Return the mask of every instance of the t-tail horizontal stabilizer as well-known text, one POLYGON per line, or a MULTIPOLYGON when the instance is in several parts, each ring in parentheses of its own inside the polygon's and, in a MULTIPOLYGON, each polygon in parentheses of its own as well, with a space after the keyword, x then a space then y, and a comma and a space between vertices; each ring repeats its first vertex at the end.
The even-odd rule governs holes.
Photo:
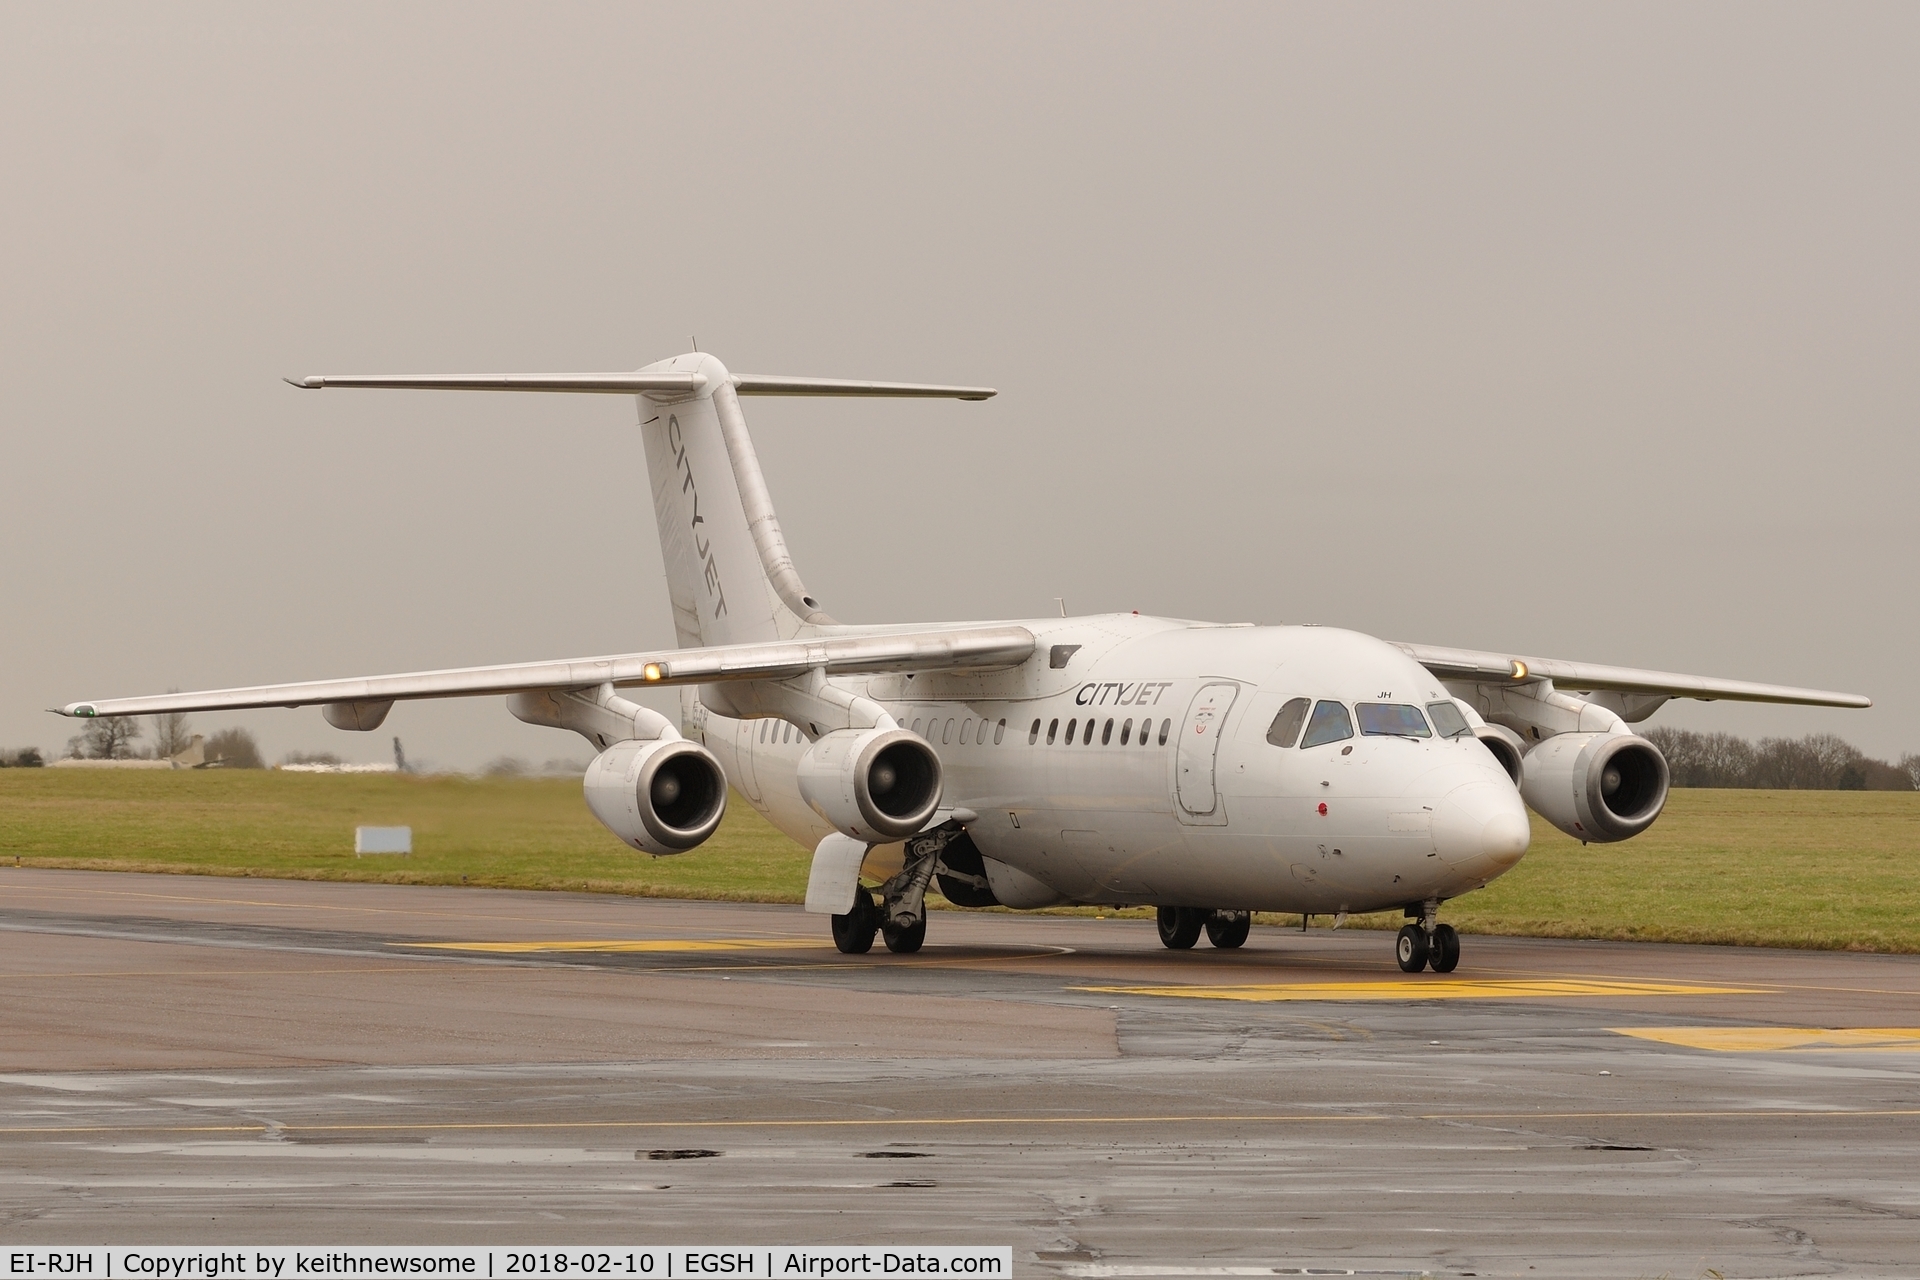
MULTIPOLYGON (((453 375, 318 375, 283 380, 300 389, 350 388, 641 394, 662 397, 697 395, 709 386, 708 376, 698 372, 613 372, 593 373, 453 375)), ((727 377, 738 396, 809 396, 986 399, 997 394, 994 388, 742 374, 727 377)))

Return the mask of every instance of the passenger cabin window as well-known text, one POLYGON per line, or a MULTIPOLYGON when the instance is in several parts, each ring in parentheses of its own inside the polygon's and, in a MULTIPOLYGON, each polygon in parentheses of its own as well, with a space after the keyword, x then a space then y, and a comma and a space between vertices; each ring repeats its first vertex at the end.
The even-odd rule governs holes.
POLYGON ((1163 746, 1167 743, 1170 731, 1171 723, 1171 719, 1163 719, 1161 722, 1157 740, 1159 745, 1163 746))
POLYGON ((1366 736, 1399 736, 1413 738, 1426 738, 1431 736, 1431 732, 1423 714, 1417 706, 1406 704, 1376 703, 1358 703, 1355 708, 1359 721, 1361 733, 1366 736))
POLYGON ((1082 741, 1083 745, 1090 745, 1093 739, 1095 728, 1095 720, 1090 717, 1085 726, 1085 731, 1082 741))
POLYGON ((1113 719, 1109 718, 1106 722, 1102 731, 1101 740, 1103 746, 1110 744, 1112 737, 1115 723, 1113 719))
POLYGON ((1040 730, 1041 721, 1037 718, 1032 723, 1029 734, 1029 745, 1036 745, 1040 730))
MULTIPOLYGON (((1003 717, 997 723, 994 733, 994 745, 1001 745, 1007 722, 1003 717)), ((1037 731, 1037 720, 1034 725, 1037 731)))
POLYGON ((1296 698, 1287 702, 1280 710, 1271 724, 1266 736, 1268 742, 1278 747, 1291 748, 1297 740, 1311 704, 1308 698, 1296 698))
POLYGON ((1124 721, 1121 730, 1120 742, 1122 746, 1128 745, 1130 741, 1133 722, 1130 717, 1124 721))
POLYGON ((1070 719, 1064 737, 1064 745, 1073 745, 1076 740, 1078 722, 1077 718, 1070 719))
POLYGON ((1436 731, 1444 738, 1454 738, 1471 735, 1472 730, 1464 715, 1453 701, 1442 701, 1428 704, 1427 710, 1436 731))
POLYGON ((1058 719, 1054 718, 1049 722, 1047 730, 1046 739, 1047 745, 1053 745, 1055 740, 1059 725, 1058 719))
POLYGON ((1301 748, 1309 748, 1353 737, 1352 723, 1347 710, 1343 704, 1331 701, 1319 701, 1314 709, 1301 744, 1301 748))

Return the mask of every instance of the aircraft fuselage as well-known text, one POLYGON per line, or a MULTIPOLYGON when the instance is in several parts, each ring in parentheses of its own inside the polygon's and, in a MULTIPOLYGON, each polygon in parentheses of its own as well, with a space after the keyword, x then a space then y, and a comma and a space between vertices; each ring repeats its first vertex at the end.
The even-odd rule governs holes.
MULTIPOLYGON (((1358 720, 1359 706, 1426 708, 1452 699, 1436 677, 1391 646, 1362 634, 1331 628, 1222 626, 1129 615, 1020 622, 1039 638, 1033 658, 1013 669, 985 674, 880 675, 852 682, 938 752, 945 774, 945 807, 977 813, 966 829, 983 856, 1023 874, 995 884, 1009 906, 1037 906, 1058 901, 1320 913, 1363 912, 1455 896, 1481 886, 1516 864, 1526 849, 1529 826, 1518 790, 1474 737, 1368 732, 1358 720), (1298 724, 1288 746, 1268 741, 1276 716, 1298 699, 1344 708, 1349 732, 1318 743, 1298 724)), ((717 754, 736 790, 781 830, 809 849, 833 829, 801 799, 796 770, 809 739, 782 720, 730 720, 696 704, 687 729, 717 754)), ((872 865, 886 866, 889 848, 881 846, 872 865)))

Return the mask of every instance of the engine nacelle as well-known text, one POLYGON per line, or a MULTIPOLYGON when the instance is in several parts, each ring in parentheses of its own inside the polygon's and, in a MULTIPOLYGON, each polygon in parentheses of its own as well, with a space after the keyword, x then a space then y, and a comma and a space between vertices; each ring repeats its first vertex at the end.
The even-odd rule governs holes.
POLYGON ((1614 842, 1637 835, 1655 822, 1667 799, 1670 777, 1667 761, 1655 745, 1641 736, 1621 733, 1561 733, 1541 742, 1525 755, 1520 790, 1527 804, 1558 829, 1585 842, 1614 842))
POLYGON ((934 815, 943 793, 943 773, 937 753, 919 736, 899 729, 838 730, 819 737, 802 756, 798 765, 798 787, 803 798, 820 817, 845 835, 874 844, 918 833, 934 815))
POLYGON ((656 855, 676 854, 698 846, 715 832, 724 814, 728 784, 721 765, 702 745, 680 738, 619 741, 598 755, 588 767, 583 783, 587 806, 606 827, 632 847, 656 855))
POLYGON ((1517 786, 1521 783, 1523 775, 1523 759, 1526 753, 1524 740, 1511 730, 1499 725, 1480 723, 1473 731, 1476 738, 1493 756, 1517 786))

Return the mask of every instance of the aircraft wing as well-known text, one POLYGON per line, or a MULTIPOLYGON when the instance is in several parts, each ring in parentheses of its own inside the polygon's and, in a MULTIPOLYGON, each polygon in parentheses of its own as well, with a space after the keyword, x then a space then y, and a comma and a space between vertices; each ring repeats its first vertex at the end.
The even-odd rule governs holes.
POLYGON ((1869 708, 1872 699, 1862 695, 1543 658, 1515 656, 1507 653, 1456 649, 1397 642, 1396 646, 1441 679, 1490 684, 1520 684, 1543 679, 1569 691, 1604 691, 1706 700, 1744 701, 1852 708, 1869 708))
POLYGON ((791 678, 816 667, 837 674, 1001 668, 1018 664, 1032 653, 1036 639, 1021 626, 992 626, 881 633, 831 634, 783 641, 606 656, 76 702, 56 710, 72 717, 135 715, 505 694, 531 690, 585 688, 607 683, 627 687, 791 678))

